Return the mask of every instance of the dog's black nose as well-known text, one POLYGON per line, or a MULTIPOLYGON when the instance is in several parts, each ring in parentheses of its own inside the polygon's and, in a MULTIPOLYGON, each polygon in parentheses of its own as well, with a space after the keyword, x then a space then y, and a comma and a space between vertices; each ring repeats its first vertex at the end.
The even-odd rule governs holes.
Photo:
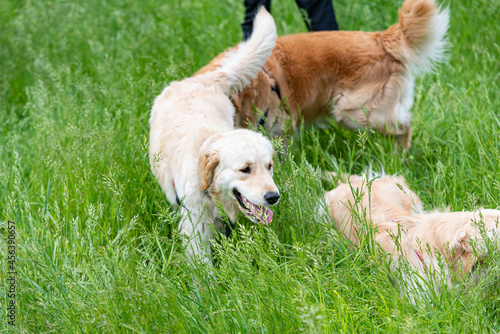
POLYGON ((265 201, 271 205, 277 203, 280 197, 279 193, 275 192, 267 192, 264 196, 265 201))

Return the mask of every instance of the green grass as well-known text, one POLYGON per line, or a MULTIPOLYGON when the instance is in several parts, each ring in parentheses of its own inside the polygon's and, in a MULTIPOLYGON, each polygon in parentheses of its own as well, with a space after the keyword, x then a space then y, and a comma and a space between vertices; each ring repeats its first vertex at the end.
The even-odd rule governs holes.
MULTIPOLYGON (((209 268, 187 266, 177 231, 178 214, 168 205, 151 173, 147 156, 148 120, 153 100, 170 81, 188 77, 217 54, 241 40, 242 1, 174 1, 60 0, 48 1, 8 0, 0 2, 0 225, 1 328, 11 330, 6 324, 7 220, 17 223, 17 332, 169 332, 249 333, 316 332, 334 333, 381 332, 500 332, 500 257, 493 253, 488 276, 470 290, 456 288, 412 305, 388 282, 388 267, 369 243, 355 250, 332 227, 314 217, 316 198, 335 185, 319 180, 323 169, 359 173, 370 164, 404 176, 430 209, 448 206, 453 210, 500 207, 500 54, 499 1, 451 1, 450 49, 446 63, 417 81, 413 129, 413 145, 408 153, 393 153, 393 141, 378 134, 358 134, 333 125, 329 130, 305 130, 291 141, 286 158, 275 163, 275 179, 282 194, 271 226, 254 225, 241 216, 234 237, 220 240, 213 254, 217 264, 213 285, 203 283, 209 268)), ((382 30, 394 22, 401 2, 336 0, 335 6, 340 28, 347 30, 382 30)), ((275 1, 273 11, 280 35, 306 31, 294 1, 275 1)))

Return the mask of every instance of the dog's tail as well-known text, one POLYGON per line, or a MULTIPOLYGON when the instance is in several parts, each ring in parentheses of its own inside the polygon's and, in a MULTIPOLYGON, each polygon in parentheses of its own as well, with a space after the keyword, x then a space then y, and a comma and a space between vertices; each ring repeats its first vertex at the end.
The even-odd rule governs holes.
POLYGON ((267 59, 271 54, 276 42, 277 34, 275 23, 272 17, 263 6, 259 10, 255 18, 253 26, 253 32, 250 38, 244 42, 240 43, 237 47, 226 53, 225 57, 221 60, 221 67, 214 72, 216 82, 221 84, 223 88, 227 89, 227 94, 230 95, 234 92, 240 90, 245 86, 249 84, 250 79, 254 78, 264 65, 267 59))
POLYGON ((399 23, 392 26, 383 33, 383 38, 384 46, 390 54, 407 65, 410 70, 416 74, 432 70, 436 62, 439 62, 443 60, 446 47, 446 35, 449 25, 449 9, 436 6, 435 0, 406 0, 399 12, 399 23))

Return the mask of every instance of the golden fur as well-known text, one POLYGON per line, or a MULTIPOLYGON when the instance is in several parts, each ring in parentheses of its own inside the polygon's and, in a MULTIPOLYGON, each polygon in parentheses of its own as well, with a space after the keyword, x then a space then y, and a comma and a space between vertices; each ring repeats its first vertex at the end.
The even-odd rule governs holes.
MULTIPOLYGON (((433 0, 406 0, 399 12, 399 22, 383 32, 340 31, 308 33, 279 37, 274 50, 264 67, 267 73, 262 70, 252 82, 232 97, 237 110, 237 125, 246 126, 248 122, 255 124, 262 118, 254 113, 254 106, 263 112, 268 111, 267 120, 264 124, 273 134, 283 135, 283 123, 289 120, 295 130, 300 124, 299 109, 306 125, 315 123, 332 114, 337 122, 351 129, 374 129, 388 135, 394 135, 405 149, 409 149, 411 138, 411 108, 413 104, 414 78, 418 73, 431 69, 435 61, 441 60, 445 44, 444 39, 448 27, 449 13, 447 9, 439 10, 433 0), (278 86, 281 93, 281 102, 276 92, 270 89, 278 86)), ((201 74, 219 68, 223 53, 195 74, 201 74)))
POLYGON ((420 199, 408 186, 403 177, 386 176, 370 181, 358 176, 351 176, 348 182, 339 184, 335 189, 325 194, 328 211, 338 231, 348 237, 355 245, 359 245, 363 232, 362 226, 364 219, 372 224, 374 231, 374 239, 393 259, 391 266, 393 270, 397 269, 401 258, 407 259, 409 266, 419 273, 412 277, 404 276, 410 288, 409 294, 412 301, 414 293, 426 287, 421 278, 432 277, 431 272, 442 272, 450 285, 457 276, 468 275, 479 258, 487 255, 484 236, 497 241, 500 234, 500 210, 483 209, 472 212, 440 212, 424 213, 420 199), (438 253, 444 259, 444 267, 440 266, 438 253))
POLYGON ((235 130, 233 124, 235 110, 229 98, 232 93, 248 83, 258 72, 273 49, 277 35, 273 19, 263 8, 256 16, 254 35, 234 52, 225 55, 220 68, 216 71, 170 83, 155 100, 150 119, 150 161, 152 170, 168 200, 174 206, 180 205, 181 216, 180 233, 186 236, 187 253, 193 258, 197 257, 210 264, 210 241, 215 237, 215 233, 227 233, 227 227, 224 223, 217 205, 217 201, 221 204, 230 220, 234 222, 239 210, 253 220, 269 223, 273 214, 266 206, 276 204, 279 198, 278 190, 272 178, 273 150, 270 141, 259 133, 244 129, 235 130))

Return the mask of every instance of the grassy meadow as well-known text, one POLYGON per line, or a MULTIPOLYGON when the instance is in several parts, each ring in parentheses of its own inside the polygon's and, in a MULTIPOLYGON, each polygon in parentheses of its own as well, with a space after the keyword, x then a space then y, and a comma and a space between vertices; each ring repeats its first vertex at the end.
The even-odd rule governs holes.
MULTIPOLYGON (((264 227, 240 217, 233 237, 220 239, 214 247, 215 281, 209 285, 203 280, 210 268, 192 268, 186 263, 177 229, 179 217, 166 201, 150 170, 148 155, 149 114, 154 99, 169 82, 188 77, 224 49, 242 40, 243 0, 200 1, 194 0, 114 0, 62 1, 0 0, 0 215, 0 331, 26 333, 296 333, 357 333, 368 332, 443 333, 500 332, 500 255, 495 253, 485 261, 489 268, 488 275, 467 289, 465 282, 412 305, 388 280, 389 268, 369 238, 356 250, 329 223, 317 218, 314 211, 319 196, 336 184, 320 179, 323 171, 359 173, 370 165, 405 176, 429 209, 448 207, 452 210, 500 207, 500 1, 449 0, 451 12, 450 44, 446 62, 416 82, 412 146, 408 153, 393 150, 394 141, 376 133, 355 133, 332 124, 328 129, 303 129, 291 139, 285 158, 276 161, 274 177, 282 195, 271 224, 264 227), (8 258, 8 220, 16 223, 16 328, 7 325, 9 263, 8 258)), ((397 10, 404 1, 360 0, 335 0, 334 5, 341 30, 383 30, 397 20, 397 10)), ((280 35, 306 31, 294 0, 275 1, 272 10, 280 35)))

